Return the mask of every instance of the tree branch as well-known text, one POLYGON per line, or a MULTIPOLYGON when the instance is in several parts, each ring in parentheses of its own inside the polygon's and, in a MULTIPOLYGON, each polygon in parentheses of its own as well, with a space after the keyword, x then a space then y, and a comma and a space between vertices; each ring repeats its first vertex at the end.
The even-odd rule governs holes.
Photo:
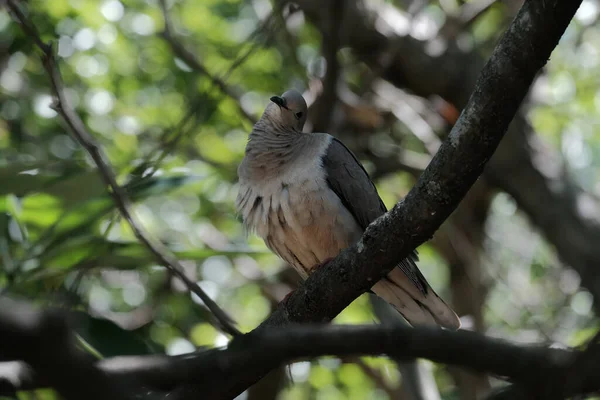
MULTIPOLYGON (((509 347, 503 342, 491 348, 480 348, 476 333, 464 332, 453 333, 439 330, 402 328, 405 332, 379 327, 365 327, 349 332, 341 328, 296 327, 279 331, 270 331, 265 327, 289 324, 293 322, 327 322, 409 253, 417 245, 428 239, 455 207, 479 175, 501 138, 537 71, 546 61, 580 2, 571 0, 527 1, 481 74, 475 91, 452 132, 406 199, 369 227, 360 242, 317 271, 256 331, 233 341, 227 350, 213 350, 194 357, 180 357, 177 362, 187 363, 187 369, 179 370, 178 380, 196 384, 202 376, 210 397, 231 398, 283 360, 280 356, 293 357, 317 356, 317 351, 341 355, 356 354, 357 349, 406 357, 426 357, 435 361, 463 365, 466 349, 477 349, 472 367, 508 376, 529 377, 527 384, 536 387, 538 382, 559 382, 558 371, 570 365, 571 357, 566 352, 566 360, 559 356, 559 365, 555 364, 555 350, 552 357, 540 356, 537 348, 526 354, 509 347), (500 363, 491 355, 506 356, 507 363, 500 363), (522 51, 522 43, 528 43, 529 55, 522 51), (324 339, 319 336, 323 331, 330 332, 324 339), (204 361, 195 368, 189 363, 204 361), (212 380, 211 372, 220 374, 212 380), (385 349, 381 347, 384 343, 392 347, 385 349)), ((176 369, 171 366, 166 370, 157 369, 161 376, 176 369)))
POLYGON ((117 183, 115 174, 109 162, 102 149, 88 131, 80 118, 66 101, 61 73, 53 52, 52 46, 43 42, 34 25, 21 10, 19 4, 14 0, 8 0, 8 6, 25 33, 35 42, 42 52, 42 63, 47 72, 50 79, 55 98, 54 108, 68 127, 74 137, 88 153, 95 163, 102 178, 107 186, 115 204, 137 238, 142 242, 161 264, 165 265, 172 273, 184 282, 188 289, 199 297, 213 314, 221 328, 226 332, 234 336, 242 334, 234 325, 232 320, 197 284, 185 275, 183 268, 175 256, 159 241, 152 238, 143 228, 134 216, 129 198, 124 190, 117 183))
MULTIPOLYGON (((588 343, 585 350, 576 352, 569 368, 559 377, 558 385, 559 391, 549 394, 550 398, 562 399, 565 397, 584 393, 577 393, 580 389, 586 385, 586 381, 591 378, 592 370, 597 369, 598 359, 600 355, 600 331, 598 331, 588 343)), ((526 389, 522 385, 514 384, 496 391, 486 398, 489 400, 526 400, 530 398, 526 389)), ((597 388, 594 392, 600 392, 597 388)))
MULTIPOLYGON (((420 244, 429 239, 441 224, 452 212, 482 172, 484 166, 496 149, 538 71, 546 63, 581 2, 580 0, 526 1, 496 47, 491 57, 479 75, 474 91, 455 126, 409 194, 389 212, 370 225, 358 243, 342 252, 331 262, 315 271, 257 330, 264 331, 267 327, 284 326, 292 323, 329 321, 357 297, 368 289, 420 244), (527 51, 523 51, 523 43, 528 43, 527 51)), ((258 368, 251 368, 213 387, 215 397, 226 398, 234 397, 255 382, 274 366, 265 364, 258 368)))
MULTIPOLYGON (((593 363, 585 363, 585 369, 579 369, 577 385, 563 385, 572 375, 572 368, 583 360, 596 360, 600 353, 598 346, 591 346, 585 351, 574 351, 532 346, 520 346, 469 331, 454 332, 428 327, 387 326, 377 325, 356 326, 306 325, 256 331, 233 339, 227 347, 178 356, 137 356, 117 357, 98 361, 94 365, 76 352, 65 338, 71 338, 63 317, 51 312, 35 311, 22 304, 7 299, 0 301, 0 359, 24 360, 36 373, 27 382, 27 387, 15 385, 12 390, 21 390, 48 385, 56 388, 68 399, 121 399, 140 392, 140 388, 151 390, 166 390, 186 383, 193 384, 199 381, 214 389, 233 376, 267 366, 278 366, 295 360, 330 355, 342 357, 385 354, 398 359, 426 358, 435 362, 460 366, 508 378, 529 394, 556 393, 564 396, 600 390, 600 373, 593 363), (121 392, 109 397, 118 386, 121 392)), ((210 392, 202 392, 204 398, 231 398, 210 392)))
MULTIPOLYGON (((486 167, 485 174, 490 183, 514 197, 520 207, 542 231, 546 238, 556 249, 562 261, 578 272, 581 277, 581 285, 593 294, 596 308, 600 302, 600 248, 594 245, 600 238, 599 212, 592 211, 596 203, 577 184, 562 166, 562 160, 559 154, 540 140, 529 125, 525 114, 521 113, 513 121, 499 148, 486 167), (592 205, 582 211, 581 202, 592 205)), ((417 40, 409 36, 398 36, 376 15, 394 12, 393 6, 384 10, 374 5, 373 16, 365 12, 366 7, 348 8, 342 26, 348 27, 347 42, 361 60, 378 70, 374 54, 389 53, 390 48, 395 49, 392 59, 382 72, 382 77, 398 87, 403 87, 422 97, 439 96, 459 108, 465 107, 484 61, 479 48, 467 54, 452 42, 448 42, 448 47, 444 53, 435 57, 427 54, 427 42, 417 40)), ((321 32, 326 31, 326 22, 319 11, 328 0, 296 0, 310 22, 315 24, 321 32)), ((552 8, 554 3, 543 0, 542 5, 552 8)), ((522 51, 530 51, 527 45, 522 51)))

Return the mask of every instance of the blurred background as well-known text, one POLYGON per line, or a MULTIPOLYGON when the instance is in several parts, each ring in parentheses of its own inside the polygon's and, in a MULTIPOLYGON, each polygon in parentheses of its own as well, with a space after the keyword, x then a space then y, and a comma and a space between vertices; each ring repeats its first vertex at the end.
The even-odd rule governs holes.
MULTIPOLYGON (((89 131, 104 148, 145 229, 168 246, 184 264, 187 273, 236 320, 244 333, 256 327, 298 282, 297 275, 270 253, 256 236, 246 236, 233 206, 237 191, 236 172, 250 130, 271 97, 293 87, 303 92, 310 108, 306 131, 327 131, 342 139, 364 163, 389 208, 405 196, 459 115, 489 54, 521 5, 523 0, 298 0, 295 4, 271 0, 31 0, 24 1, 45 41, 52 40, 62 70, 68 102, 81 115, 89 131)), ((464 328, 517 342, 573 346, 583 344, 599 327, 593 308, 600 299, 600 146, 600 52, 599 1, 585 0, 481 179, 431 241, 419 247, 420 268, 438 293, 450 302, 461 317, 464 328)), ((138 241, 116 211, 88 154, 75 142, 52 107, 51 87, 37 50, 4 9, 0 13, 0 284, 1 293, 69 309, 82 344, 95 354, 105 356, 158 353, 181 354, 206 346, 222 346, 230 339, 212 326, 202 302, 169 274, 138 241)), ((413 373, 401 374, 393 359, 368 357, 339 360, 331 358, 299 362, 276 371, 240 399, 478 399, 503 382, 497 379, 421 360, 418 366, 423 390, 415 394, 413 373)), ((368 296, 364 294, 335 319, 334 323, 371 324, 378 319, 368 296)), ((21 395, 23 399, 54 399, 50 389, 21 395)))

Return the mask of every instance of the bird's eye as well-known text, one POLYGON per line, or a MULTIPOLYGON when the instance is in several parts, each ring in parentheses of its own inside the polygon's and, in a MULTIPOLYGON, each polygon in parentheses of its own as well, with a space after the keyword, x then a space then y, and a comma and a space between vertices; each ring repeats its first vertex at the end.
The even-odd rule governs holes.
POLYGON ((304 112, 298 112, 296 113, 295 114, 296 118, 299 119, 302 117, 303 113, 304 112))

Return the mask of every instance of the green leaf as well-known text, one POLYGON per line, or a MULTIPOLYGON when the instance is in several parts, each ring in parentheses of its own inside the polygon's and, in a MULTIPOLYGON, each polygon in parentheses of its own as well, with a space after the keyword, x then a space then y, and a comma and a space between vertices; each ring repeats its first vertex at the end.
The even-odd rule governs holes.
POLYGON ((19 197, 23 197, 29 194, 42 192, 60 198, 65 205, 73 205, 101 194, 105 190, 104 185, 97 171, 84 169, 75 162, 22 162, 0 167, 0 195, 13 194, 19 197))
POLYGON ((153 195, 161 194, 165 194, 188 185, 202 181, 206 177, 195 175, 177 175, 175 176, 166 176, 145 178, 140 180, 134 181, 128 184, 124 187, 131 197, 132 201, 138 201, 153 195))
MULTIPOLYGON (((25 199, 24 206, 27 210, 23 214, 23 220, 29 224, 33 224, 43 221, 45 226, 51 225, 39 237, 34 247, 39 247, 38 251, 48 252, 72 238, 83 235, 96 235, 95 228, 98 221, 116 207, 114 201, 107 193, 69 209, 60 216, 55 213, 52 221, 44 220, 48 215, 49 207, 43 204, 39 205, 29 198, 25 199)), ((198 182, 201 178, 197 176, 170 176, 166 177, 153 177, 128 184, 124 188, 134 202, 142 200, 156 194, 166 194, 193 182, 198 182)))
MULTIPOLYGON (((88 236, 69 240, 62 245, 43 255, 39 262, 43 265, 50 268, 67 268, 73 266, 87 258, 94 260, 94 264, 100 267, 110 267, 120 269, 133 269, 151 264, 157 263, 156 257, 151 253, 145 245, 137 242, 121 242, 109 241, 101 237, 93 236, 88 236)), ((207 248, 178 251, 173 252, 180 259, 202 261, 210 257, 219 255, 236 256, 250 254, 267 253, 263 250, 245 249, 218 250, 207 248)))

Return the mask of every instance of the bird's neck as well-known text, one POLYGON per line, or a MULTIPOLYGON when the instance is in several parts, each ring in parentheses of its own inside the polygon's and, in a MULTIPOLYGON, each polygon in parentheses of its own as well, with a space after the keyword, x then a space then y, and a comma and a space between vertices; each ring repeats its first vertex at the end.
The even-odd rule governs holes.
POLYGON ((301 147, 307 145, 310 140, 310 135, 291 130, 287 130, 265 119, 261 118, 255 125, 249 137, 245 153, 245 162, 247 167, 257 173, 265 177, 276 175, 289 166, 302 154, 301 147))
POLYGON ((293 156, 294 151, 299 144, 304 141, 302 133, 284 128, 264 119, 260 119, 255 125, 249 136, 249 140, 246 149, 246 155, 252 157, 257 157, 263 159, 287 159, 293 156))
POLYGON ((285 126, 278 121, 268 117, 265 113, 257 122, 254 126, 252 131, 250 134, 250 140, 255 139, 277 143, 283 146, 296 141, 303 134, 300 132, 285 126))

